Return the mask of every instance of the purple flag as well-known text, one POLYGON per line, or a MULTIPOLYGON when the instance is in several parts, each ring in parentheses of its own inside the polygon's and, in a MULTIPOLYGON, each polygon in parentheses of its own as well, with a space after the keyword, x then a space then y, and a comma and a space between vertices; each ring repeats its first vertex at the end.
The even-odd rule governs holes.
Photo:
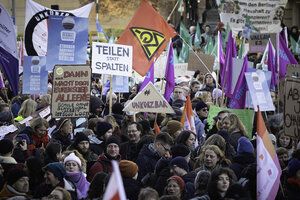
POLYGON ((221 36, 219 31, 218 34, 218 52, 220 67, 220 72, 221 76, 219 77, 221 77, 220 82, 221 80, 221 86, 223 82, 223 76, 222 76, 224 71, 225 65, 224 55, 222 45, 222 41, 221 36))
MULTIPOLYGON (((233 51, 234 51, 233 45, 232 31, 230 31, 230 33, 228 41, 226 50, 225 63, 225 68, 222 73, 223 79, 221 79, 222 81, 222 87, 225 87, 225 94, 229 97, 233 96, 231 95, 232 77, 232 67, 233 63, 232 58, 234 55, 233 51)), ((236 56, 236 51, 235 54, 236 56)))
POLYGON ((147 74, 146 75, 144 80, 140 88, 139 92, 142 91, 143 88, 150 82, 152 82, 154 85, 154 65, 155 59, 154 59, 150 68, 147 74))
POLYGON ((228 106, 229 108, 238 109, 244 109, 245 107, 246 98, 247 84, 245 76, 245 72, 248 72, 248 61, 247 56, 245 56, 243 66, 237 82, 235 89, 228 106))
MULTIPOLYGON (((287 64, 298 64, 298 63, 291 52, 287 47, 283 39, 279 33, 279 67, 279 72, 280 80, 284 78, 286 74, 286 70, 287 64)), ((275 59, 276 66, 276 70, 278 65, 277 61, 278 51, 276 51, 276 61, 275 59)))
POLYGON ((234 39, 231 35, 233 41, 232 45, 233 44, 232 48, 233 46, 233 54, 232 55, 235 59, 237 57, 236 44, 234 39))
POLYGON ((0 73, 0 88, 4 88, 4 80, 3 80, 1 72, 0 73))
POLYGON ((274 55, 271 41, 269 39, 268 47, 269 45, 268 50, 268 70, 272 72, 271 78, 270 89, 271 89, 275 90, 275 86, 276 86, 278 82, 275 62, 275 58, 274 55))
POLYGON ((170 39, 169 49, 169 53, 167 59, 167 63, 165 72, 166 84, 164 96, 167 101, 169 102, 170 96, 173 91, 175 87, 175 83, 174 64, 173 49, 172 42, 170 39))

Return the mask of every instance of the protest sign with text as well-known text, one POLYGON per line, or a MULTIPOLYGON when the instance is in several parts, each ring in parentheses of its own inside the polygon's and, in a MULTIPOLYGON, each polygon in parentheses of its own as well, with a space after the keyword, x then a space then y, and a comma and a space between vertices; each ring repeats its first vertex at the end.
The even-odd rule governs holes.
POLYGON ((264 52, 267 44, 268 44, 269 39, 270 37, 273 46, 276 47, 276 33, 254 33, 250 35, 249 46, 249 52, 264 52))
POLYGON ((285 134, 291 137, 295 138, 299 140, 300 130, 300 79, 288 78, 285 83, 284 102, 284 130, 285 134))
POLYGON ((90 96, 91 74, 91 68, 87 65, 55 65, 53 72, 53 83, 52 98, 51 113, 53 118, 58 117, 58 118, 67 117, 87 117, 89 114, 90 96))
POLYGON ((287 70, 286 77, 289 77, 300 78, 300 64, 288 64, 287 66, 287 70))
POLYGON ((132 76, 132 59, 133 55, 132 50, 132 46, 123 45, 106 43, 94 42, 93 41, 92 62, 92 69, 93 73, 100 74, 105 74, 125 76, 132 76))
POLYGON ((129 81, 127 76, 120 76, 114 75, 113 78, 113 83, 112 90, 113 92, 122 93, 128 93, 129 91, 129 81))

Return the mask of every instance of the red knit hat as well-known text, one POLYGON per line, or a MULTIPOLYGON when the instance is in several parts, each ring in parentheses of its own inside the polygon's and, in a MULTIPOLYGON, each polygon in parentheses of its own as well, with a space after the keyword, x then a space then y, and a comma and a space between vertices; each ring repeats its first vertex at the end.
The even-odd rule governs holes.
POLYGON ((177 182, 179 185, 181 191, 183 191, 185 188, 185 183, 183 179, 181 177, 177 176, 171 176, 167 181, 168 183, 171 179, 172 180, 178 181, 177 182))

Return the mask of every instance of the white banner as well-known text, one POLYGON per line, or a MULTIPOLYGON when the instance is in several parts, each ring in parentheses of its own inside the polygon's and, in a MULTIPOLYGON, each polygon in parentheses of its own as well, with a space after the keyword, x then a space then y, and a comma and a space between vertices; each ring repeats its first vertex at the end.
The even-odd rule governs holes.
POLYGON ((262 33, 272 32, 275 33, 281 30, 280 24, 280 20, 282 20, 284 13, 284 9, 288 0, 263 0, 265 1, 259 0, 241 0, 237 1, 229 0, 217 0, 218 8, 221 20, 225 25, 225 27, 228 22, 235 36, 239 31, 242 31, 246 21, 246 15, 248 15, 252 25, 258 29, 262 33))
POLYGON ((65 16, 70 16, 83 17, 88 18, 91 9, 94 3, 88 4, 80 8, 73 10, 66 11, 60 10, 54 10, 43 6, 37 3, 32 0, 27 0, 26 5, 25 22, 24 31, 25 55, 36 56, 46 56, 47 46, 48 31, 47 26, 47 20, 50 15, 65 16))

